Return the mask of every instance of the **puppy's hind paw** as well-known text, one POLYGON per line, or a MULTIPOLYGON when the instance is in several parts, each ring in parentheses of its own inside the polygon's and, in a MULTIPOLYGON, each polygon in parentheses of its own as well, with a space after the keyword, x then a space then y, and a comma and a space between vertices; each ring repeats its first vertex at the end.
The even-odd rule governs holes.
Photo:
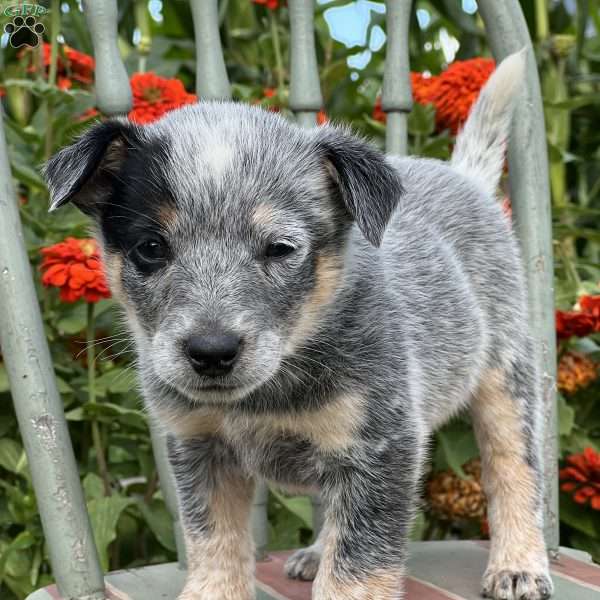
POLYGON ((311 546, 297 551, 289 557, 285 564, 284 569, 287 576, 293 579, 299 579, 305 581, 312 581, 316 576, 318 569, 321 556, 319 551, 315 549, 311 546))
POLYGON ((495 600, 548 600, 553 594, 554 589, 552 581, 549 575, 545 573, 533 573, 508 570, 501 570, 497 571, 487 571, 483 579, 483 596, 495 600))

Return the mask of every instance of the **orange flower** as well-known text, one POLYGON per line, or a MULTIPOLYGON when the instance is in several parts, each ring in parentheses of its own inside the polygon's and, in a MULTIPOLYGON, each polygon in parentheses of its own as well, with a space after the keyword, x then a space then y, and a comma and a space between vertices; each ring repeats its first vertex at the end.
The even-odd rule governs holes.
MULTIPOLYGON (((467 118, 471 107, 477 98, 481 89, 495 68, 495 64, 492 59, 484 58, 476 58, 468 60, 453 62, 447 70, 437 76, 426 77, 419 73, 411 73, 411 81, 414 100, 421 105, 432 104, 436 107, 436 126, 438 130, 449 129, 455 136, 467 118)), ((381 109, 381 101, 377 99, 372 118, 385 122, 385 115, 381 109)))
POLYGON ((72 303, 83 297, 89 303, 96 302, 103 298, 109 298, 110 294, 102 267, 96 242, 92 239, 78 239, 70 237, 61 242, 42 249, 43 260, 41 265, 42 275, 42 283, 46 286, 52 286, 60 289, 60 297, 62 301, 72 303))
POLYGON ((567 457, 566 460, 568 466, 560 470, 560 480, 565 482, 561 485, 561 490, 573 495, 573 500, 579 504, 583 505, 589 503, 594 510, 600 510, 600 454, 593 449, 588 447, 580 454, 574 454, 567 457))
POLYGON ((572 351, 568 351, 563 354, 558 364, 557 385, 559 390, 566 393, 574 393, 580 389, 584 388, 597 379, 599 365, 584 354, 572 351))
POLYGON ((280 0, 252 0, 252 2, 256 4, 263 5, 267 8, 271 10, 275 10, 279 8, 281 4, 280 5, 280 0))
POLYGON ((151 72, 146 73, 135 73, 130 80, 133 96, 133 107, 128 116, 130 120, 140 124, 150 123, 158 119, 168 112, 187 104, 198 102, 197 95, 188 93, 180 80, 163 78, 151 72))

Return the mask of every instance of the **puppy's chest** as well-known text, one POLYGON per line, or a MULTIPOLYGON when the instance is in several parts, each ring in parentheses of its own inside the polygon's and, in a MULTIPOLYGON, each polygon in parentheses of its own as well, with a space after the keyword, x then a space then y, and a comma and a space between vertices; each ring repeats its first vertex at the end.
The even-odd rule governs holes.
POLYGON ((334 398, 318 409, 295 412, 252 414, 215 408, 201 408, 180 423, 178 434, 187 437, 213 435, 217 436, 234 451, 243 467, 249 472, 283 483, 306 485, 313 485, 321 458, 325 455, 342 453, 355 444, 364 420, 364 403, 361 397, 344 395, 334 398))

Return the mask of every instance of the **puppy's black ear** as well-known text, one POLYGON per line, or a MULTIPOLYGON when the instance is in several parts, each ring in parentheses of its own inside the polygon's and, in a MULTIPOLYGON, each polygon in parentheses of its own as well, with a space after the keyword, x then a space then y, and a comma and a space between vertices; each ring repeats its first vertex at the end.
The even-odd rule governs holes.
POLYGON ((381 243, 385 229, 403 191, 401 183, 397 173, 385 159, 385 155, 373 146, 344 129, 333 126, 323 126, 314 130, 320 152, 334 184, 346 208, 367 240, 374 246, 378 247, 381 243))
POLYGON ((136 133, 136 127, 125 120, 116 119, 95 125, 78 138, 73 144, 62 149, 49 160, 42 169, 46 179, 51 198, 50 212, 71 201, 84 212, 91 215, 96 215, 103 199, 107 197, 112 179, 119 171, 128 149, 133 143, 136 133))

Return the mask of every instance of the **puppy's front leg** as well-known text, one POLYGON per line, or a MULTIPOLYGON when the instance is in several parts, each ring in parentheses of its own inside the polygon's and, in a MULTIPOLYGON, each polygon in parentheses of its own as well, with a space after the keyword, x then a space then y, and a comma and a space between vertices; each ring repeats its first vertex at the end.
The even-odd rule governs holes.
POLYGON ((169 458, 174 471, 185 535, 188 566, 188 575, 184 589, 179 596, 179 600, 251 600, 255 597, 254 584, 254 548, 249 526, 249 516, 255 483, 241 471, 234 456, 219 440, 212 436, 199 439, 169 440, 169 458))
POLYGON ((379 451, 361 464, 343 464, 326 475, 325 489, 329 504, 324 531, 322 557, 313 588, 313 600, 399 600, 402 596, 402 582, 408 533, 415 500, 418 475, 418 442, 400 445, 374 440, 370 442, 379 451))

